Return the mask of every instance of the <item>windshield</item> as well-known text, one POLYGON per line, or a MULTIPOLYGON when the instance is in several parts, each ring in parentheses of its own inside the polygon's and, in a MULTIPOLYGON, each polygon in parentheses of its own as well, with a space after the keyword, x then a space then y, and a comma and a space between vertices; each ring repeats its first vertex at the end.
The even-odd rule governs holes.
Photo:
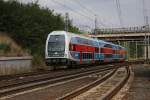
POLYGON ((48 51, 64 51, 65 50, 64 43, 58 42, 49 42, 48 45, 48 51))
POLYGON ((59 51, 65 51, 65 36, 63 35, 51 35, 49 39, 48 45, 48 49, 49 53, 51 50, 52 52, 59 51))

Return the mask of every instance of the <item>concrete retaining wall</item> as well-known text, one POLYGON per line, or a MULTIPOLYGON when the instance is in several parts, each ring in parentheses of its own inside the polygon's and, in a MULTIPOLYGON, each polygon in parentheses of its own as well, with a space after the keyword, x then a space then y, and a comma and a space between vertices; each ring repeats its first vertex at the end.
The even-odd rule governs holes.
POLYGON ((28 72, 32 71, 32 57, 0 57, 0 75, 5 75, 16 74, 28 72))

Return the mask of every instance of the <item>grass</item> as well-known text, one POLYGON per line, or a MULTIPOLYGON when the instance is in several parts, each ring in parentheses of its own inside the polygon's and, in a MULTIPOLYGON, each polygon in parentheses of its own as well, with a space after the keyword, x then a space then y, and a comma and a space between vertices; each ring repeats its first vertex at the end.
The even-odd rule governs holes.
POLYGON ((45 63, 43 59, 44 58, 39 55, 35 55, 37 54, 33 55, 32 63, 34 71, 35 70, 43 70, 47 69, 45 63))

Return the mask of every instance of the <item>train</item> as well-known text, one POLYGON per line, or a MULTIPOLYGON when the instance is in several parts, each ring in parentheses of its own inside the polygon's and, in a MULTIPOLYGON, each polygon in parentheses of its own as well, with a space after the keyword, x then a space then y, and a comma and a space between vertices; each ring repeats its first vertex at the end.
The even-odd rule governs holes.
POLYGON ((126 48, 119 45, 108 42, 101 40, 95 39, 93 38, 80 35, 69 32, 63 31, 54 31, 50 33, 49 33, 47 37, 45 51, 45 59, 46 65, 50 66, 51 65, 56 65, 54 66, 61 65, 71 66, 76 65, 87 65, 107 63, 119 62, 123 62, 126 60, 126 56, 127 52, 126 48))

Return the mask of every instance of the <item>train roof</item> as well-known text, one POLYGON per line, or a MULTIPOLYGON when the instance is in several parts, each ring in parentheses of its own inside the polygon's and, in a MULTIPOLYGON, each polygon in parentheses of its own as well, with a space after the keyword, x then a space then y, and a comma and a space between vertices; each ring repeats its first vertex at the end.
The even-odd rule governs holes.
POLYGON ((111 43, 112 42, 108 42, 101 40, 96 39, 89 37, 85 36, 76 34, 74 33, 63 31, 54 31, 50 33, 49 34, 49 35, 53 35, 62 34, 70 35, 74 37, 78 37, 83 38, 94 41, 98 42, 104 44, 102 45, 108 44, 112 45, 113 48, 120 48, 125 49, 125 48, 119 45, 111 43))
POLYGON ((105 43, 108 43, 102 40, 100 40, 93 38, 81 35, 76 34, 74 33, 63 31, 54 31, 50 33, 50 35, 53 34, 57 34, 57 33, 61 34, 65 34, 74 36, 84 38, 91 40, 105 43))

